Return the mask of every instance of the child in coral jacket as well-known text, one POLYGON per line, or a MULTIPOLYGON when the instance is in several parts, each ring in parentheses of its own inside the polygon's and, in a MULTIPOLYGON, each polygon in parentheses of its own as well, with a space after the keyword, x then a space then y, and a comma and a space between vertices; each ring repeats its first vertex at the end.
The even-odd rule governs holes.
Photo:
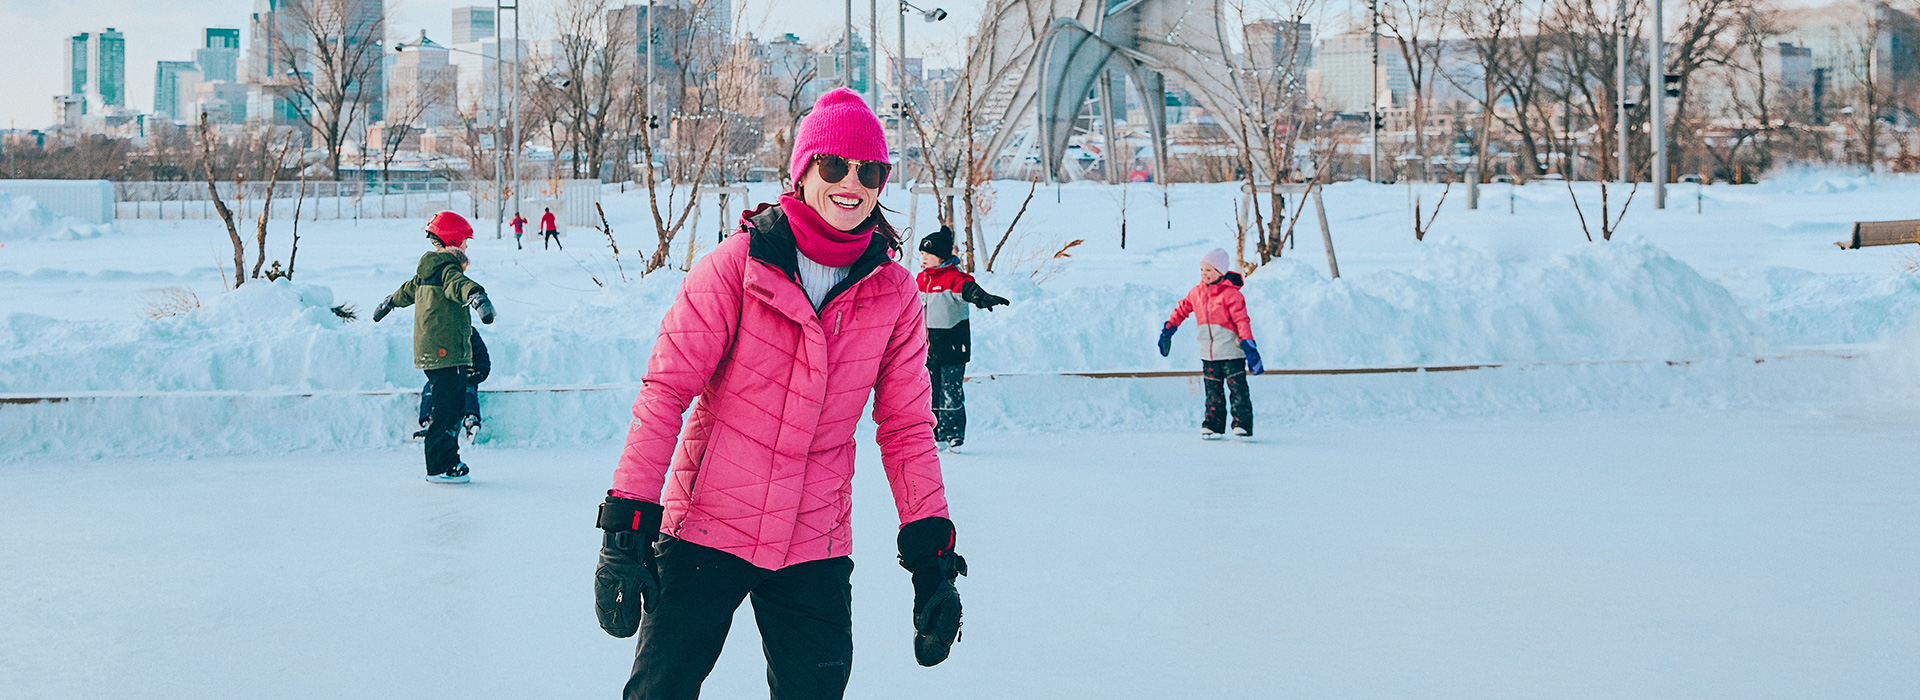
POLYGON ((1203 256, 1200 266, 1201 280, 1178 305, 1162 328, 1158 343, 1160 355, 1168 356, 1175 331, 1189 315, 1194 315, 1198 329, 1206 400, 1202 439, 1218 439, 1223 436, 1229 404, 1235 436, 1246 438, 1252 435, 1252 413, 1246 374, 1262 374, 1264 370, 1252 333, 1241 288, 1244 284, 1239 272, 1221 272, 1231 267, 1225 250, 1216 248, 1203 256), (1232 393, 1230 405, 1227 398, 1228 388, 1232 393))

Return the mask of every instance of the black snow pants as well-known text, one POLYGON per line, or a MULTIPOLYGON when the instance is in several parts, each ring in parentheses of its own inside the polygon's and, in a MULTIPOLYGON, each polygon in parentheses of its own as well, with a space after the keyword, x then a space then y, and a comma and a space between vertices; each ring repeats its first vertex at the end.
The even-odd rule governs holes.
POLYGON ((963 383, 965 364, 928 365, 932 387, 932 408, 936 423, 934 437, 936 441, 964 441, 966 429, 963 383))
MULTIPOLYGON (((463 416, 471 416, 477 419, 481 417, 478 400, 478 386, 469 382, 464 392, 463 405, 463 416)), ((423 389, 421 403, 419 407, 419 422, 423 427, 430 422, 433 397, 433 389, 430 381, 423 389)))
POLYGON ((564 248, 560 244, 559 239, 559 235, 557 231, 542 231, 543 243, 543 250, 548 249, 548 245, 564 248))
POLYGON ((721 653, 734 613, 742 601, 750 596, 767 663, 771 700, 840 700, 848 684, 852 654, 851 585, 852 560, 846 556, 798 564, 770 572, 731 554, 662 535, 657 546, 656 562, 661 586, 656 610, 643 616, 633 672, 622 696, 627 700, 694 700, 721 653))
POLYGON ((1204 430, 1216 433, 1224 433, 1229 405, 1234 427, 1243 429, 1250 435, 1253 429, 1251 404, 1248 392, 1246 359, 1203 360, 1203 381, 1206 399, 1206 408, 1202 426, 1204 430), (1227 396, 1229 387, 1231 391, 1230 404, 1227 396))
POLYGON ((424 441, 426 470, 430 476, 447 472, 459 463, 458 438, 468 380, 466 366, 456 366, 425 371, 427 378, 427 389, 432 395, 430 418, 424 441))

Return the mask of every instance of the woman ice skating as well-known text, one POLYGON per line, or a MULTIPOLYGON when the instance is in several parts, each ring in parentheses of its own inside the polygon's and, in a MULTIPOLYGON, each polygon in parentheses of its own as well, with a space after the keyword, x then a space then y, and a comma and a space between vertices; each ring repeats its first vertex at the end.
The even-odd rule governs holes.
POLYGON ((547 249, 547 244, 564 249, 558 240, 559 236, 556 219, 550 208, 545 208, 540 221, 543 243, 543 250, 547 249))
POLYGON ((1264 370, 1252 333, 1241 288, 1244 284, 1238 272, 1221 272, 1230 268, 1228 254, 1217 248, 1203 255, 1200 266, 1201 280, 1177 306, 1162 328, 1158 342, 1159 353, 1164 357, 1169 355, 1174 334, 1189 314, 1195 317, 1199 337, 1206 399, 1206 410, 1202 425, 1202 439, 1220 439, 1226 426, 1226 413, 1230 404, 1234 435, 1243 438, 1252 436, 1252 412, 1246 374, 1262 374, 1264 370), (1229 388, 1233 394, 1229 405, 1226 393, 1229 388))
MULTIPOLYGON (((490 357, 480 335, 475 328, 470 335, 473 361, 463 393, 463 416, 460 424, 466 436, 471 439, 476 435, 482 423, 478 399, 478 385, 484 382, 490 374, 490 357)), ((415 439, 423 439, 428 431, 427 427, 431 421, 431 411, 433 399, 432 385, 430 381, 423 389, 418 414, 419 431, 413 434, 415 439)))
POLYGON ((870 396, 880 454, 902 524, 896 536, 900 564, 911 572, 915 656, 923 666, 943 661, 957 637, 962 607, 953 581, 967 567, 957 554, 935 445, 922 316, 911 275, 894 260, 900 241, 875 204, 890 169, 882 126, 858 94, 841 87, 821 97, 798 131, 791 159, 795 190, 743 216, 741 230, 694 264, 661 324, 613 483, 597 519, 604 536, 594 585, 600 625, 614 637, 639 636, 635 663, 623 695, 630 700, 692 700, 717 659, 738 605, 750 598, 763 644, 773 697, 788 700, 836 699, 845 693, 852 658, 850 489, 855 462, 855 430, 870 396), (683 429, 681 415, 699 397, 683 429))
POLYGON ((1008 300, 985 292, 971 275, 959 269, 959 259, 954 256, 954 234, 950 227, 942 226, 939 230, 923 239, 919 247, 923 269, 916 277, 928 333, 927 365, 933 386, 933 411, 936 421, 934 439, 943 450, 952 451, 964 444, 966 423, 962 383, 966 364, 970 359, 971 340, 968 304, 990 311, 996 306, 1009 304, 1008 300))
POLYGON ((416 275, 378 305, 372 319, 378 322, 395 308, 419 304, 414 321, 414 365, 424 370, 434 401, 425 441, 426 480, 435 483, 468 483, 469 467, 459 460, 458 443, 463 400, 474 355, 469 308, 478 312, 483 323, 493 323, 495 312, 482 286, 463 275, 466 264, 465 248, 472 237, 471 225, 459 214, 445 210, 433 216, 425 228, 435 248, 421 257, 416 275))
POLYGON ((529 222, 520 213, 516 212, 510 224, 515 234, 516 250, 523 249, 521 241, 525 225, 529 222))

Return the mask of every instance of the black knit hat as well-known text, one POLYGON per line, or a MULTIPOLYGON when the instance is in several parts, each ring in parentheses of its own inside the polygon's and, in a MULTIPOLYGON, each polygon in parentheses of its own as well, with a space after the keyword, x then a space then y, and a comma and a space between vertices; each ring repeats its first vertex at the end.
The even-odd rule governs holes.
POLYGON ((919 250, 924 253, 935 255, 943 260, 953 255, 955 234, 949 226, 942 226, 939 230, 925 237, 919 245, 919 250))

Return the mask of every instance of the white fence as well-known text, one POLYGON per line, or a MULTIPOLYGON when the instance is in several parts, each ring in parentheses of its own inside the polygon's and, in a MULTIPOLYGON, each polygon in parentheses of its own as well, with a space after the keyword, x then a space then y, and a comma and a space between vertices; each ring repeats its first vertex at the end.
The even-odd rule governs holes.
MULTIPOLYGON (((497 206, 491 184, 446 181, 369 183, 350 181, 280 182, 272 187, 272 219, 291 219, 297 206, 302 220, 409 218, 423 218, 443 209, 459 212, 477 220, 493 218, 497 206)), ((111 182, 110 214, 129 219, 213 219, 219 217, 205 182, 182 181, 178 182, 111 182)), ((599 201, 601 184, 595 180, 564 180, 554 184, 538 181, 528 182, 521 203, 535 222, 542 207, 552 207, 565 225, 591 226, 599 224, 593 205, 599 201)), ((221 200, 241 218, 257 217, 269 194, 267 184, 220 182, 218 186, 221 200)))
POLYGON ((115 217, 115 186, 107 180, 54 180, 0 179, 0 191, 31 198, 43 207, 56 213, 97 224, 111 224, 115 217))

